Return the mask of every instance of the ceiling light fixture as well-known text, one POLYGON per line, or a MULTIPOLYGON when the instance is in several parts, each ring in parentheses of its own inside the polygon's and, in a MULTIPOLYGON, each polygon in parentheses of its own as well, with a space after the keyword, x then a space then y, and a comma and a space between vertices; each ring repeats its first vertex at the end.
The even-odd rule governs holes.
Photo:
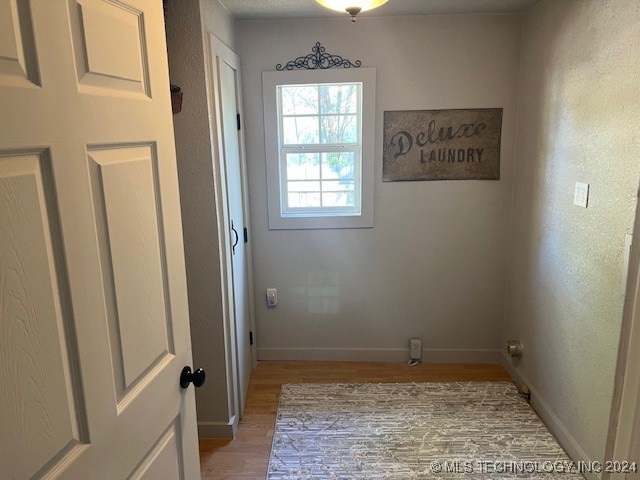
POLYGON ((316 2, 327 8, 341 12, 347 12, 351 17, 351 21, 355 22, 358 13, 379 7, 387 2, 389 0, 316 0, 316 2))

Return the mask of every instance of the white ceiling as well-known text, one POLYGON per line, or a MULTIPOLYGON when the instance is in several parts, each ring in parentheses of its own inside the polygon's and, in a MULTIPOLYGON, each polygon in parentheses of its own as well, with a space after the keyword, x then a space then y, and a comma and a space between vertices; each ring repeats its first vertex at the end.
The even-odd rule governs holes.
MULTIPOLYGON (((428 14, 477 13, 508 13, 525 11, 541 0, 389 0, 387 4, 372 11, 363 13, 358 16, 382 16, 428 14)), ((313 0, 219 0, 235 18, 244 19, 310 18, 318 18, 327 17, 340 18, 340 13, 329 10, 319 5, 313 0)), ((347 18, 346 12, 343 17, 347 18)))

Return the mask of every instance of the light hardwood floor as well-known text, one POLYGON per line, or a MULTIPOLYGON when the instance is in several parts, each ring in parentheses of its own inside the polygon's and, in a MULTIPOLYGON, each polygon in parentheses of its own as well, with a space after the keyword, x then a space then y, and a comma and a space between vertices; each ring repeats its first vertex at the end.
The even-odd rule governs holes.
POLYGON ((465 381, 511 381, 503 366, 486 364, 428 364, 411 367, 404 363, 342 362, 272 362, 260 362, 251 375, 244 419, 240 422, 235 440, 200 440, 202 480, 243 479, 265 480, 281 384, 289 383, 337 383, 392 382, 465 381))

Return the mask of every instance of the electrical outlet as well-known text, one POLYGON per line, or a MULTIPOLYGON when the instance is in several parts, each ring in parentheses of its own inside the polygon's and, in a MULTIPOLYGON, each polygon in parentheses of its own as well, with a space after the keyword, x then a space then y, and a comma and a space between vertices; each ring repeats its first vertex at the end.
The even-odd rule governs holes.
POLYGON ((268 288, 266 291, 267 306, 270 307, 276 307, 278 304, 278 298, 277 289, 273 288, 268 288))
POLYGON ((419 338, 410 338, 410 360, 422 360, 422 340, 419 338))

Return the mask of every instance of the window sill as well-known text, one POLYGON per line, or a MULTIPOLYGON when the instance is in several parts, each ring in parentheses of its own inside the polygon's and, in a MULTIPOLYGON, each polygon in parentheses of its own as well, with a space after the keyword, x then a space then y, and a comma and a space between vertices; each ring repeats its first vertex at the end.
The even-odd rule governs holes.
POLYGON ((276 218, 269 217, 269 230, 326 229, 342 229, 365 228, 373 228, 373 213, 364 213, 360 215, 338 216, 315 216, 311 217, 307 216, 303 217, 299 216, 293 217, 283 217, 277 214, 276 218))

